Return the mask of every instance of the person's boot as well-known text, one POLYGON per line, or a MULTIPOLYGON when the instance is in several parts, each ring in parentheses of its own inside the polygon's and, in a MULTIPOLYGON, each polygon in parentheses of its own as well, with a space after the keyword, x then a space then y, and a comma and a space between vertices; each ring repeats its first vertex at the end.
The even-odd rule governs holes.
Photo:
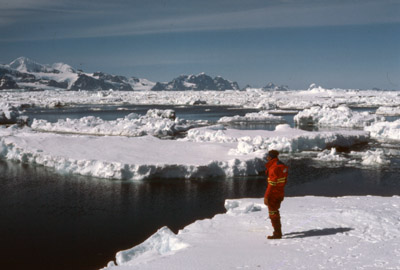
POLYGON ((267 239, 280 239, 282 238, 282 234, 281 229, 276 229, 278 230, 274 230, 273 235, 267 236, 267 239))
POLYGON ((280 239, 282 238, 282 234, 281 227, 280 217, 279 212, 276 216, 271 219, 271 222, 274 229, 273 235, 269 236, 266 237, 269 239, 280 239))

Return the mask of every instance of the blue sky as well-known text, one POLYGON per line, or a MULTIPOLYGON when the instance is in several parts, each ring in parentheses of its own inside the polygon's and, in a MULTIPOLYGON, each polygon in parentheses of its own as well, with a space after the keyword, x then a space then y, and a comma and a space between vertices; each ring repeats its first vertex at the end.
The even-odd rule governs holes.
POLYGON ((324 87, 400 89, 400 0, 266 0, 262 1, 248 0, 204 0, 200 1, 180 0, 149 0, 139 1, 117 0, 113 1, 93 0, 0 0, 0 63, 8 63, 20 56, 26 56, 40 63, 64 62, 88 72, 103 71, 113 74, 141 77, 156 81, 168 81, 182 74, 195 74, 203 72, 213 76, 220 75, 227 79, 238 81, 241 87, 247 84, 258 87, 264 86, 269 82, 288 85, 292 88, 303 89, 314 82, 324 87))

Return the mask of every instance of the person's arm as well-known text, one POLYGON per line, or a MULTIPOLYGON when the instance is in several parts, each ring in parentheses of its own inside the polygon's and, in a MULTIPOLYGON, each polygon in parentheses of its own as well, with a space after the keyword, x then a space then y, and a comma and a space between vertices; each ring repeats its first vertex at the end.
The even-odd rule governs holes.
POLYGON ((276 183, 277 176, 276 175, 275 171, 267 170, 267 172, 269 172, 267 176, 268 185, 264 196, 264 204, 267 205, 268 205, 268 199, 272 191, 276 186, 273 184, 271 184, 271 182, 276 183))

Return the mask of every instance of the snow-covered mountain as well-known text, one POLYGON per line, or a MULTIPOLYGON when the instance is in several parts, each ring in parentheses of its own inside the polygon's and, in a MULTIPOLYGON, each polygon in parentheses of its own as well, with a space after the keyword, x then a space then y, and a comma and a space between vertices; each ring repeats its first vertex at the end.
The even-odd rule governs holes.
POLYGON ((141 79, 134 77, 128 78, 123 76, 111 75, 103 72, 87 73, 75 69, 67 64, 61 63, 56 63, 52 65, 43 65, 25 57, 20 57, 8 64, 0 65, 0 90, 5 89, 19 89, 17 88, 32 90, 62 89, 75 90, 107 90, 111 89, 116 90, 149 90, 156 84, 145 79, 141 79))
POLYGON ((157 82, 155 86, 151 89, 155 91, 168 90, 239 90, 239 87, 237 83, 232 81, 226 80, 219 76, 213 78, 209 76, 204 73, 201 73, 197 75, 182 75, 176 78, 169 82, 163 83, 157 82))
MULTIPOLYGON (((284 91, 289 90, 289 87, 286 85, 277 85, 271 82, 265 86, 261 88, 262 90, 267 91, 284 91)), ((255 88, 249 85, 247 85, 241 90, 244 90, 255 89, 255 88)), ((256 89, 258 89, 257 87, 256 89)))
POLYGON ((13 61, 9 64, 9 68, 16 70, 20 72, 29 73, 59 73, 59 71, 52 68, 48 66, 40 64, 28 58, 24 57, 19 57, 13 61))
POLYGON ((263 86, 263 90, 272 91, 285 91, 289 89, 290 88, 286 85, 277 85, 271 82, 269 83, 264 87, 263 86))

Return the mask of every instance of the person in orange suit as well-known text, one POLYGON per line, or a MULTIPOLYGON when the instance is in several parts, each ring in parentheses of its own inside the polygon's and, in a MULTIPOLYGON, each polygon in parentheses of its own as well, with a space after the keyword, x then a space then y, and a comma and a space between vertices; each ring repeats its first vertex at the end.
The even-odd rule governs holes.
POLYGON ((264 202, 268 207, 269 215, 274 231, 272 235, 267 237, 269 239, 282 239, 281 223, 279 209, 282 202, 284 198, 284 188, 286 184, 288 175, 288 167, 282 162, 278 158, 279 152, 275 150, 272 150, 267 153, 266 173, 268 185, 264 197, 264 202))

